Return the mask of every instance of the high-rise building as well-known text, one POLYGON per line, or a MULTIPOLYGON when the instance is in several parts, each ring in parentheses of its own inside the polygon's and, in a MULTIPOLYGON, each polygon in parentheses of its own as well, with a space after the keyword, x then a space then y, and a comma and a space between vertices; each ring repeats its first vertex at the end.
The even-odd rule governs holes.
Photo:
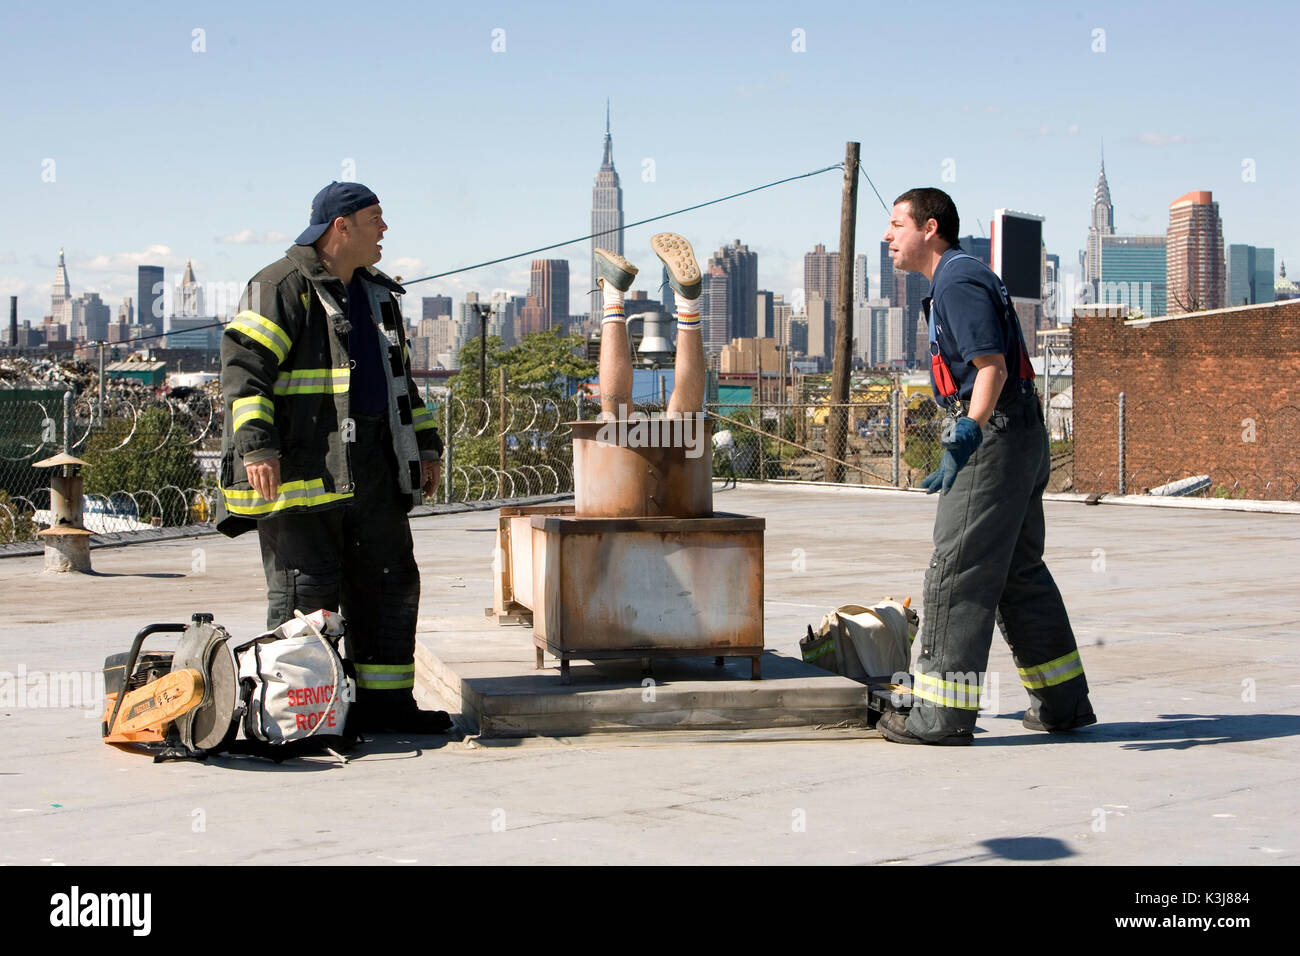
POLYGON ((1055 326, 1059 324, 1061 303, 1060 290, 1061 276, 1059 254, 1045 254, 1044 288, 1045 313, 1050 326, 1055 326))
POLYGON ((1043 287, 1045 267, 1045 247, 1042 240, 1044 216, 1004 209, 995 209, 990 229, 991 268, 1001 279, 1011 299, 1020 322, 1022 335, 1030 355, 1036 355, 1038 350, 1038 330, 1043 326, 1043 287))
POLYGON ((729 310, 728 306, 729 278, 724 268, 716 260, 712 260, 703 275, 701 298, 701 325, 703 342, 707 355, 717 355, 728 342, 728 324, 729 310))
POLYGON ((529 297, 541 310, 535 321, 540 323, 533 327, 531 321, 529 331, 542 331, 558 326, 563 330, 569 315, 569 263, 567 259, 536 259, 532 261, 529 297))
POLYGON ((870 283, 869 276, 868 258, 866 254, 859 253, 855 255, 854 266, 853 288, 852 297, 854 302, 869 300, 870 283))
POLYGON ((774 294, 772 300, 773 325, 774 333, 778 346, 783 347, 789 347, 791 343, 790 332, 790 325, 793 314, 792 306, 784 300, 784 296, 780 294, 774 294))
POLYGON ((1246 304, 1260 304, 1274 301, 1274 288, 1273 269, 1274 249, 1241 244, 1230 244, 1227 250, 1227 282, 1228 288, 1227 303, 1229 307, 1246 304))
POLYGON ((869 319, 864 330, 868 343, 862 354, 868 365, 876 367, 908 365, 903 346, 904 310, 899 306, 890 306, 890 299, 878 298, 868 301, 869 319))
POLYGON ((148 333, 156 335, 162 333, 165 316, 164 292, 165 288, 164 268, 160 266, 151 266, 143 265, 138 267, 137 306, 137 322, 148 333))
POLYGON ((986 266, 991 267, 991 258, 990 239, 972 235, 959 237, 959 244, 962 250, 978 259, 986 266))
POLYGON ((819 359, 823 370, 832 368, 835 339, 835 324, 832 318, 828 301, 819 293, 814 292, 805 297, 807 328, 807 342, 806 353, 809 359, 819 359))
POLYGON ((51 306, 50 314, 55 322, 72 326, 70 285, 65 264, 64 250, 60 248, 56 274, 52 285, 51 306))
POLYGON ((1092 294, 1095 302, 1102 276, 1101 247, 1101 237, 1114 234, 1114 213, 1108 184, 1105 173, 1103 154, 1098 182, 1095 188, 1084 260, 1084 284, 1091 286, 1092 294))
POLYGON ((812 252, 806 253, 804 259, 804 284, 805 300, 815 294, 819 295, 830 305, 831 315, 837 314, 836 310, 839 302, 838 287, 839 252, 827 252, 823 244, 817 244, 812 252))
POLYGON ((779 339, 774 320, 774 295, 771 291, 759 290, 756 294, 756 306, 757 332, 758 337, 765 338, 779 339))
POLYGON ((135 317, 134 302, 132 297, 124 297, 119 307, 117 319, 119 323, 127 325, 135 324, 135 317))
POLYGON ((103 302, 98 293, 90 292, 69 300, 67 309, 71 316, 70 328, 73 341, 106 341, 108 329, 111 319, 111 310, 107 303, 103 302))
POLYGON ((910 366, 916 361, 919 347, 928 348, 928 334, 918 340, 917 329, 919 324, 924 322, 922 302, 929 289, 929 282, 920 271, 894 271, 893 305, 902 309, 901 330, 899 334, 899 356, 891 355, 889 361, 899 358, 910 366))
POLYGON ((177 288, 173 304, 173 315, 183 317, 195 317, 204 315, 204 302, 202 289, 195 277, 191 261, 187 260, 185 271, 181 282, 177 288))
POLYGON ((1192 191, 1171 202, 1167 239, 1168 315, 1223 307, 1226 290, 1222 224, 1217 203, 1213 201, 1212 191, 1192 191))
POLYGON ((892 304, 895 293, 894 271, 892 258, 889 251, 889 243, 881 240, 880 247, 880 298, 884 299, 892 304))
POLYGON ((436 295, 423 297, 421 301, 422 305, 422 319, 432 319, 444 316, 449 318, 452 314, 452 300, 450 296, 436 295))
POLYGON ((623 226, 622 191, 612 156, 612 140, 610 130, 609 106, 607 101, 607 114, 602 163, 596 175, 592 199, 591 222, 592 243, 591 264, 591 289, 595 290, 590 297, 592 302, 591 313, 594 317, 603 315, 603 302, 597 282, 595 248, 603 248, 623 255, 623 226))
POLYGON ((751 251, 737 239, 731 244, 720 248, 710 262, 711 267, 715 262, 722 267, 727 276, 728 284, 727 296, 728 312, 728 341, 732 338, 755 338, 758 334, 757 299, 757 254, 751 251))
POLYGON ((1097 302, 1107 304, 1123 304, 1148 316, 1165 315, 1167 308, 1166 239, 1165 235, 1143 235, 1139 236, 1110 235, 1101 237, 1101 261, 1097 302))

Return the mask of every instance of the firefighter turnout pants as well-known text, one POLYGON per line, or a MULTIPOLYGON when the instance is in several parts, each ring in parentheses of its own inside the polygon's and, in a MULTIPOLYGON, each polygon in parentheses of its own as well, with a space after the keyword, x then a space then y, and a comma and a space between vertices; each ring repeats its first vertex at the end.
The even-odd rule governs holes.
POLYGON ((401 695, 410 698, 414 684, 414 647, 420 592, 419 571, 414 559, 406 496, 399 491, 389 427, 385 419, 357 417, 356 439, 350 451, 355 495, 345 506, 326 511, 268 517, 259 521, 259 536, 268 592, 267 627, 272 628, 294 616, 294 611, 340 610, 346 622, 345 655, 357 669, 358 703, 389 704, 401 695))
POLYGON ((1038 398, 1031 389, 1004 400, 985 427, 982 444, 957 475, 948 493, 940 495, 934 531, 934 552, 925 576, 921 650, 915 669, 907 731, 926 740, 973 731, 986 672, 995 619, 1013 653, 1020 679, 1041 719, 1048 726, 1068 725, 1078 712, 1090 712, 1087 683, 1064 603, 1043 558, 1045 530, 1042 496, 1050 474, 1049 444, 1038 398))

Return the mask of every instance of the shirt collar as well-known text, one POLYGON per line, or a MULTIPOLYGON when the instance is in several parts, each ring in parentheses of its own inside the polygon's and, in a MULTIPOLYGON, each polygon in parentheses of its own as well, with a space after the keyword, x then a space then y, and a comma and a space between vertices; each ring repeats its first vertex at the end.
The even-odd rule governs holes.
POLYGON ((964 252, 959 245, 955 244, 946 249, 938 263, 931 279, 931 283, 929 293, 929 297, 933 298, 937 280, 947 263, 954 257, 959 254, 964 252))

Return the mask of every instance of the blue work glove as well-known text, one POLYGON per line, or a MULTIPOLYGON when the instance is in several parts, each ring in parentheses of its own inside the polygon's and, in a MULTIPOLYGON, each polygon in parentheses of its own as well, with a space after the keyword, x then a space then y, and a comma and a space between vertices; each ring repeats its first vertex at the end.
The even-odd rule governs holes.
POLYGON ((959 470, 963 467, 982 442, 982 432, 978 424, 970 417, 962 417, 954 423, 950 422, 945 428, 941 438, 941 442, 945 450, 941 459, 939 469, 927 476, 922 483, 928 495, 942 489, 942 493, 946 493, 951 487, 959 470))

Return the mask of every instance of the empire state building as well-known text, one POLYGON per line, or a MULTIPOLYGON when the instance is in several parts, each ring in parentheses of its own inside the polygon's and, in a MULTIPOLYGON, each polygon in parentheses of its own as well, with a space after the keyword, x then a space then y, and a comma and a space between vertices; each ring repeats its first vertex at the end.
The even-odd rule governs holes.
POLYGON ((597 290, 592 296, 592 307, 591 316, 598 322, 603 310, 603 299, 596 281, 597 269, 594 249, 603 248, 622 255, 624 251, 623 238, 623 223, 622 192, 612 158, 612 141, 610 131, 609 107, 607 102, 607 112, 603 159, 595 178, 593 192, 591 216, 592 249, 591 258, 591 289, 597 290))

